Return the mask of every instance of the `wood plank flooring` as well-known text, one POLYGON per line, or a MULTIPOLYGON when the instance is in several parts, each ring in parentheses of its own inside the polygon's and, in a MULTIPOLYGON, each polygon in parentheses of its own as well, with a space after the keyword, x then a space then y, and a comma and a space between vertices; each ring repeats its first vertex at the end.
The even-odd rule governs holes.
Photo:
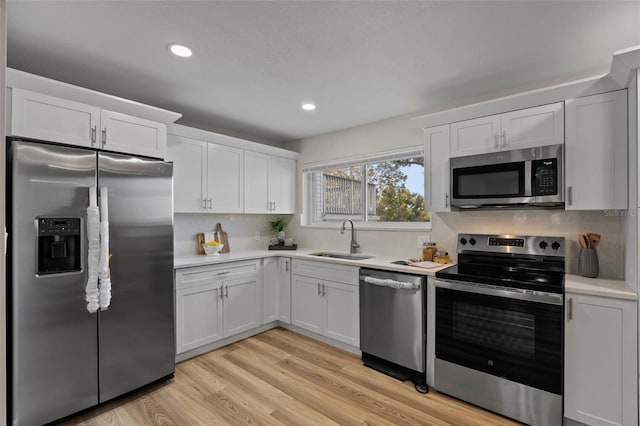
POLYGON ((517 423, 431 390, 425 395, 417 393, 410 382, 401 382, 363 366, 359 357, 281 328, 277 328, 179 364, 173 380, 135 393, 65 421, 64 425, 229 425, 243 424, 266 425, 454 425, 513 425, 517 423))

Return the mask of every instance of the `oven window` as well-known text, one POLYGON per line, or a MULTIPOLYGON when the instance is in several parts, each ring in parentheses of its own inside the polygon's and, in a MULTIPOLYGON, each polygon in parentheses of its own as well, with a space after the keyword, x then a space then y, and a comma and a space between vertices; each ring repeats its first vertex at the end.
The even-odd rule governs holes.
POLYGON ((437 358, 523 384, 558 394, 562 394, 562 363, 563 347, 562 332, 563 306, 554 305, 436 287, 436 339, 435 350, 437 358))
POLYGON ((455 340, 500 351, 504 353, 531 359, 535 359, 535 314, 526 313, 463 302, 454 302, 453 309, 453 336, 455 340))
POLYGON ((460 199, 491 198, 521 197, 525 196, 524 162, 507 163, 481 166, 454 168, 453 171, 453 196, 460 199))

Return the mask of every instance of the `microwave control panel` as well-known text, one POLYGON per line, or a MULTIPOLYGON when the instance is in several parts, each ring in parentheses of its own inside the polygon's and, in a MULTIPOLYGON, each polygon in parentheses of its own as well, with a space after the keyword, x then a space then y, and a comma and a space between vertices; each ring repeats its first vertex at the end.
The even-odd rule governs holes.
POLYGON ((532 160, 532 195, 537 196, 554 195, 558 194, 558 158, 551 158, 549 159, 532 160))

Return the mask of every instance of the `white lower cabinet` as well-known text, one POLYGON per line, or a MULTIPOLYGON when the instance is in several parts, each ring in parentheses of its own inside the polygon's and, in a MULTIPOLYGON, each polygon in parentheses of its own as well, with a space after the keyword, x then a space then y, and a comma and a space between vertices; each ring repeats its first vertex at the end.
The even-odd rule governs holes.
POLYGON ((290 271, 290 259, 286 258, 275 257, 263 259, 262 276, 263 274, 262 299, 262 324, 264 324, 278 320, 286 323, 290 323, 291 278, 290 271))
POLYGON ((294 259, 292 263, 293 271, 291 286, 291 323, 296 326, 359 348, 360 331, 359 326, 359 297, 358 268, 334 264, 294 259))
POLYGON ((278 273, 279 271, 278 281, 277 300, 278 298, 277 311, 277 319, 282 322, 287 323, 291 322, 291 258, 278 258, 278 273))
POLYGON ((258 327, 261 321, 261 284, 260 261, 248 261, 228 263, 221 265, 188 268, 176 270, 176 353, 179 354, 236 334, 258 327))
POLYGON ((632 301, 580 294, 566 293, 566 300, 564 388, 564 417, 588 425, 601 426, 623 425, 625 426, 638 425, 637 322, 637 303, 632 301))

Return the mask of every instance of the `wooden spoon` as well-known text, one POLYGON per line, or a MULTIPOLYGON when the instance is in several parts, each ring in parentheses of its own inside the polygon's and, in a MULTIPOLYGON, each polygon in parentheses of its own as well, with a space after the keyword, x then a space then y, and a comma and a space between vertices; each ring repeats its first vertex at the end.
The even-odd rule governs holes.
POLYGON ((589 243, 590 248, 596 248, 599 244, 601 236, 598 234, 592 233, 588 233, 587 236, 588 239, 590 244, 589 243))
POLYGON ((580 246, 584 249, 589 248, 589 240, 586 235, 582 234, 579 235, 579 240, 580 246))

